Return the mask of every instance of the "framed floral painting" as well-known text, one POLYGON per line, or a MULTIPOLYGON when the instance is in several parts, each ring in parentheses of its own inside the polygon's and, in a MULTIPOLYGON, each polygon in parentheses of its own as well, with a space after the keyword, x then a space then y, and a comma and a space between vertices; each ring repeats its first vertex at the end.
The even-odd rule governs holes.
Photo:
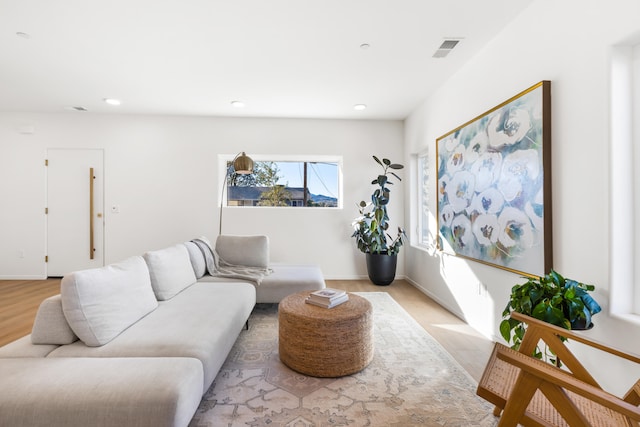
POLYGON ((551 206, 551 160, 550 156, 551 122, 550 81, 542 81, 492 109, 437 139, 437 174, 438 184, 437 225, 439 232, 438 245, 441 250, 476 261, 528 276, 542 276, 552 269, 551 206))

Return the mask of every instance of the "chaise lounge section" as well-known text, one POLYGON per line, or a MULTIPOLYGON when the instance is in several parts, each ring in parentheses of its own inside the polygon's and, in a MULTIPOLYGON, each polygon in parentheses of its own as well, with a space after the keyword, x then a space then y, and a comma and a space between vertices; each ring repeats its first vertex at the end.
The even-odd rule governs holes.
MULTIPOLYGON (((269 257, 269 240, 267 236, 248 236, 220 235, 216 241, 215 249, 221 258, 231 264, 241 265, 259 268, 265 268, 270 270, 269 274, 264 277, 260 285, 256 287, 256 303, 278 303, 286 296, 305 290, 319 290, 325 287, 324 277, 318 265, 309 264, 271 263, 269 257)), ((197 275, 200 282, 220 282, 229 279, 203 274, 197 275)))

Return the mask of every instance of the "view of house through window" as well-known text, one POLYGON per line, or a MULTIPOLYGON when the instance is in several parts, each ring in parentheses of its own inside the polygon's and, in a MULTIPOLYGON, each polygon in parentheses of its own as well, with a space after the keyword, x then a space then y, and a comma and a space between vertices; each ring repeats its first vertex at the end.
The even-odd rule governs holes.
POLYGON ((243 175, 234 173, 231 160, 227 164, 227 183, 226 206, 260 206, 283 207, 339 207, 339 162, 289 161, 255 161, 252 174, 243 175))

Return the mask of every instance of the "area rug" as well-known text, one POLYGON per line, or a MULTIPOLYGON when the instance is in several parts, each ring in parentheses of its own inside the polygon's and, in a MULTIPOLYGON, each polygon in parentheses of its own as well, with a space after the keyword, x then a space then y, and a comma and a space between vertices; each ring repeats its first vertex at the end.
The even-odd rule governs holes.
POLYGON ((340 378, 314 378, 294 372, 281 363, 278 356, 277 304, 258 304, 249 319, 249 330, 243 331, 213 384, 204 397, 189 427, 249 426, 254 427, 395 426, 399 427, 418 426, 494 426, 498 424, 492 413, 493 407, 475 395, 476 383, 464 369, 396 302, 386 292, 358 293, 373 304, 375 356, 369 366, 359 373, 340 378))

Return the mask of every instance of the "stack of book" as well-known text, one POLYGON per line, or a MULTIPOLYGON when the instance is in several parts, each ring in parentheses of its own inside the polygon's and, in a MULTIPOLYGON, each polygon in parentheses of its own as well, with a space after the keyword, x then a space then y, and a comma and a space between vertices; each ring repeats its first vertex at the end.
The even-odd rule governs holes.
POLYGON ((313 292, 306 298, 305 302, 307 303, 326 308, 332 308, 345 302, 349 299, 348 295, 345 291, 336 289, 326 288, 321 290, 313 292))

